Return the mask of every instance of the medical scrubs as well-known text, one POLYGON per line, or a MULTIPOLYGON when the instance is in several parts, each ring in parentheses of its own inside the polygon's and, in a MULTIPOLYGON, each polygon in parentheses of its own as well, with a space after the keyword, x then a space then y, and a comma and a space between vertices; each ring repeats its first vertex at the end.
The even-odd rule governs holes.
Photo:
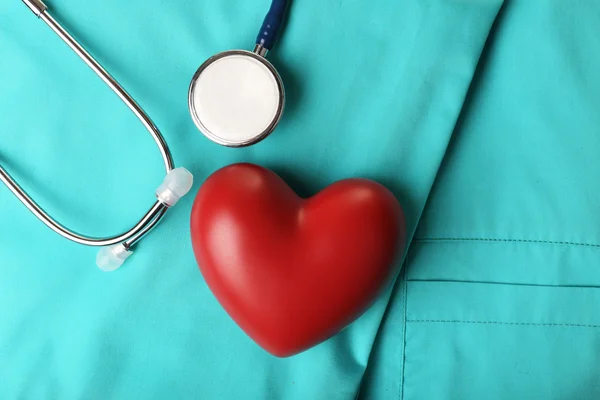
MULTIPOLYGON (((293 1, 283 37, 269 57, 284 78, 287 95, 286 111, 278 129, 261 144, 242 149, 223 148, 201 136, 187 111, 187 88, 194 71, 208 56, 231 48, 249 49, 270 1, 189 1, 131 0, 127 2, 48 0, 51 11, 132 94, 164 133, 178 166, 186 166, 196 177, 193 193, 210 173, 232 162, 248 161, 273 169, 302 195, 309 195, 342 178, 362 176, 388 185, 404 206, 410 241, 397 278, 363 316, 335 337, 297 356, 281 359, 267 354, 240 330, 215 300, 196 266, 189 237, 189 216, 194 194, 183 199, 139 246, 122 269, 104 274, 95 267, 95 249, 72 243, 48 230, 5 189, 0 188, 0 399, 9 399, 447 399, 596 399, 600 397, 600 156, 600 5, 597 1, 525 0, 293 1)), ((137 120, 84 64, 18 0, 0 3, 0 161, 46 210, 70 228, 91 235, 109 235, 129 229, 154 201, 153 192, 164 176, 159 151, 137 120)))

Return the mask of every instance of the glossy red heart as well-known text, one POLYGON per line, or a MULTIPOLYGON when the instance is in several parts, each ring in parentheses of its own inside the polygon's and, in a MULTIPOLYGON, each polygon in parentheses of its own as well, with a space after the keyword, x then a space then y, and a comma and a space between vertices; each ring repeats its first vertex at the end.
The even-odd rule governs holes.
POLYGON ((398 257, 404 249, 405 234, 404 217, 400 204, 384 186, 367 179, 349 179, 336 182, 313 197, 302 199, 277 175, 269 170, 252 164, 234 164, 218 170, 203 183, 194 202, 191 218, 191 233, 194 252, 202 274, 212 292, 231 317, 253 340, 270 353, 282 357, 293 355, 326 340, 358 317, 369 307, 393 276, 399 266, 398 257))

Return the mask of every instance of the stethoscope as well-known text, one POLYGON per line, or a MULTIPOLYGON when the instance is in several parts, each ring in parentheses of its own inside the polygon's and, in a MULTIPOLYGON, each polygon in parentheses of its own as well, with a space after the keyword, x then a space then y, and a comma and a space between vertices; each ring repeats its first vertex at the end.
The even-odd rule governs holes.
MULTIPOLYGON (((264 57, 274 43, 286 6, 287 0, 273 0, 258 37, 254 52, 235 50, 218 54, 204 62, 193 77, 189 91, 189 105, 192 118, 201 132, 216 143, 233 147, 246 146, 260 141, 274 130, 283 112, 284 98, 283 84, 275 69, 264 57)), ((49 13, 46 5, 40 0, 22 0, 36 16, 46 23, 120 98, 136 116, 152 136, 160 151, 167 174, 155 193, 156 201, 146 214, 129 231, 110 237, 91 237, 73 231, 58 222, 42 209, 8 173, 0 164, 0 179, 23 204, 39 219, 53 231, 70 240, 85 245, 102 247, 97 254, 96 262, 101 271, 117 270, 132 253, 132 248, 159 223, 168 209, 172 207, 192 188, 193 175, 183 167, 175 168, 170 150, 161 133, 146 113, 124 89, 49 13)))
POLYGON ((274 44, 287 7, 287 0, 273 0, 256 40, 253 52, 242 50, 231 50, 220 53, 210 58, 201 65, 193 76, 189 89, 188 100, 191 115, 198 129, 208 138, 219 144, 232 147, 248 146, 262 140, 275 129, 283 112, 285 101, 285 93, 282 81, 275 68, 265 57, 274 44))

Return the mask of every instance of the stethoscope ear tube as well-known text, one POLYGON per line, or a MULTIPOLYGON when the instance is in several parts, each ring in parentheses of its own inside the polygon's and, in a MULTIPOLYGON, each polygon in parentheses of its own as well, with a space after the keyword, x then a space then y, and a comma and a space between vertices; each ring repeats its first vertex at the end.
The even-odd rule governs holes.
POLYGON ((118 96, 136 116, 148 131, 157 145, 162 156, 167 176, 157 190, 155 203, 136 225, 126 232, 115 236, 99 238, 82 235, 71 230, 60 224, 39 206, 0 165, 0 179, 23 204, 39 219, 53 231, 72 241, 90 246, 110 246, 101 250, 97 259, 97 264, 103 271, 111 271, 119 267, 131 253, 131 248, 143 237, 150 232, 165 214, 167 209, 172 206, 191 189, 193 178, 190 172, 182 168, 174 168, 171 152, 159 130, 145 112, 125 90, 47 11, 46 5, 40 0, 23 0, 33 13, 47 24, 118 96))
POLYGON ((40 15, 41 14, 47 10, 47 6, 40 0, 23 0, 23 1, 30 9, 35 15, 39 17, 40 15))
MULTIPOLYGON (((112 76, 47 12, 47 7, 42 0, 22 0, 35 15, 46 23, 119 97, 136 116, 152 136, 158 147, 164 161, 167 177, 156 193, 157 199, 155 203, 139 222, 127 232, 111 237, 99 238, 82 235, 68 229, 56 221, 37 204, 0 165, 0 179, 12 192, 34 215, 55 232, 72 241, 91 246, 110 246, 103 249, 98 253, 97 264, 102 270, 109 271, 118 268, 131 254, 131 247, 150 231, 162 219, 167 209, 175 204, 181 196, 185 195, 192 185, 193 178, 189 171, 182 168, 174 168, 171 153, 162 135, 146 113, 112 76)), ((288 4, 288 0, 273 0, 256 40, 255 53, 260 57, 266 56, 267 51, 271 50, 276 41, 288 4)), ((284 93, 280 79, 276 71, 273 72, 279 87, 280 102, 283 102, 284 93)), ((276 125, 281 115, 282 107, 279 107, 274 123, 276 125)), ((264 64, 270 66, 265 60, 264 64)))

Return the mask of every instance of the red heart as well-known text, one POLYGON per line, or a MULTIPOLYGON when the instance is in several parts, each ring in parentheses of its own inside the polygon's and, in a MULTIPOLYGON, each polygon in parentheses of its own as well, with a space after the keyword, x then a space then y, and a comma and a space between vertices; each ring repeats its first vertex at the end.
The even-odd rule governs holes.
POLYGON ((284 357, 298 353, 327 339, 352 322, 368 308, 396 271, 398 256, 403 250, 405 238, 404 216, 400 204, 384 186, 366 179, 348 179, 337 182, 309 199, 301 199, 276 173, 252 164, 234 164, 218 170, 203 183, 194 202, 191 218, 191 233, 194 252, 204 278, 214 295, 237 324, 256 342, 273 355, 284 357))

